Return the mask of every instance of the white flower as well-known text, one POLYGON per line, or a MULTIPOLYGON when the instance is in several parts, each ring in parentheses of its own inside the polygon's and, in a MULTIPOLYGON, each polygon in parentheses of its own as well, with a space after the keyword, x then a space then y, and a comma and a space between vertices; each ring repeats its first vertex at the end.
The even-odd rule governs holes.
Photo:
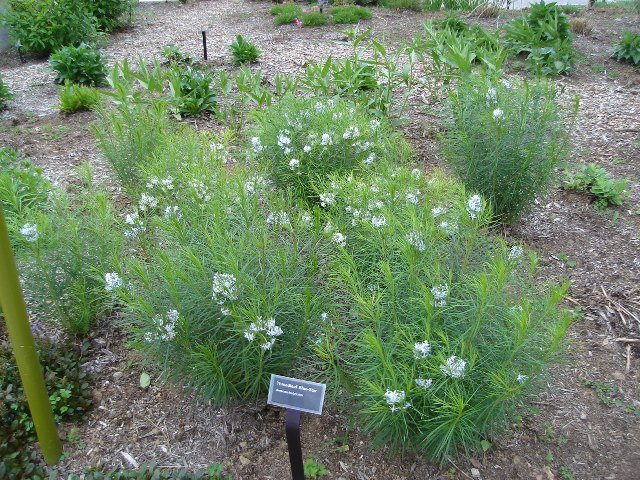
POLYGON ((250 331, 246 331, 244 332, 244 336, 249 342, 253 341, 255 337, 255 333, 250 331))
POLYGON ((110 272, 105 274, 105 289, 107 292, 111 292, 124 286, 124 283, 121 277, 115 272, 110 272))
POLYGON ((233 274, 221 273, 216 272, 213 276, 212 289, 212 297, 220 306, 227 300, 236 300, 237 298, 236 278, 233 274))
POLYGON ((290 226, 290 220, 288 215, 286 211, 280 211, 273 213, 269 213, 266 219, 266 223, 270 225, 279 226, 290 226))
POLYGON ((343 234, 339 232, 335 232, 332 236, 332 240, 336 243, 341 247, 344 247, 346 244, 346 238, 343 234))
POLYGON ((251 139, 252 147, 255 153, 259 153, 263 151, 265 149, 262 145, 259 137, 252 137, 251 139))
POLYGON ((408 243, 418 250, 419 252, 423 252, 426 250, 426 246, 424 242, 420 233, 416 231, 408 232, 406 236, 408 243))
POLYGON ((523 255, 523 251, 522 247, 518 246, 512 246, 509 252, 508 257, 509 260, 519 259, 523 255))
POLYGON ((357 126, 355 127, 348 127, 345 131, 343 135, 343 139, 355 138, 359 136, 359 130, 357 126))
POLYGON ((375 120, 372 120, 370 124, 372 129, 374 130, 378 128, 380 126, 380 122, 379 121, 374 119, 375 120))
POLYGON ((321 319, 323 322, 327 322, 326 321, 328 317, 328 313, 327 312, 323 312, 321 315, 321 319))
POLYGON ((406 396, 405 391, 402 390, 392 391, 388 389, 384 395, 385 399, 393 414, 401 409, 406 409, 411 407, 411 404, 407 402, 404 402, 406 396))
POLYGON ((496 88, 489 88, 487 94, 486 93, 487 102, 490 103, 496 103, 497 101, 497 93, 495 89, 496 88))
POLYGON ((371 152, 367 158, 364 161, 365 164, 370 165, 375 161, 376 156, 375 152, 371 152))
POLYGON ((265 320, 259 315, 254 323, 252 321, 243 334, 246 339, 251 342, 256 338, 256 334, 262 333, 262 338, 267 337, 264 342, 259 346, 265 351, 270 350, 275 343, 275 337, 278 337, 284 333, 280 327, 276 325, 275 319, 271 317, 265 320))
POLYGON ((222 309, 221 307, 221 313, 223 316, 227 316, 231 315, 231 311, 227 308, 223 307, 222 309))
POLYGON ((417 180, 419 179, 421 175, 421 171, 419 169, 415 168, 411 172, 415 179, 417 180))
POLYGON ((513 84, 504 78, 499 81, 508 89, 512 89, 513 88, 513 84))
POLYGON ((514 312, 522 312, 523 310, 522 306, 520 305, 515 305, 511 307, 510 310, 514 312))
POLYGON ((418 190, 416 190, 414 194, 414 192, 406 192, 405 195, 407 200, 411 203, 415 205, 417 205, 419 200, 419 195, 422 193, 418 190))
POLYGON ((151 177, 147 183, 146 184, 147 189, 152 189, 159 184, 160 180, 156 177, 151 177))
POLYGON ((432 385, 433 380, 431 379, 424 379, 420 377, 414 380, 417 386, 421 388, 426 390, 427 389, 432 385))
POLYGON ((188 183, 195 191, 197 198, 203 202, 207 202, 211 199, 211 195, 209 193, 208 188, 202 181, 194 180, 188 183))
POLYGON ((446 213, 446 208, 441 206, 437 206, 437 207, 432 208, 432 215, 435 219, 438 216, 443 214, 446 213))
POLYGON ((289 166, 292 171, 299 167, 300 165, 300 161, 297 159, 291 159, 289 162, 289 166))
POLYGON ((153 331, 145 333, 144 338, 145 341, 150 342, 156 340, 166 341, 175 338, 176 333, 175 329, 180 317, 178 311, 174 309, 175 310, 168 310, 166 314, 154 316, 151 320, 153 331))
POLYGON ((174 189, 173 180, 174 179, 170 176, 161 180, 162 185, 168 190, 170 191, 174 189))
POLYGON ((518 381, 521 385, 522 384, 526 381, 528 377, 527 375, 519 374, 517 378, 517 383, 518 381))
POLYGON ((446 299, 449 293, 449 286, 446 284, 442 284, 431 288, 431 292, 434 298, 433 306, 437 307, 446 306, 446 299))
POLYGON ((385 216, 382 215, 378 216, 372 216, 371 221, 373 227, 378 228, 382 227, 382 226, 386 225, 386 221, 385 216))
POLYGON ((317 102, 315 105, 315 108, 316 112, 321 113, 323 111, 325 107, 324 106, 321 102, 317 102))
POLYGON ((271 338, 271 339, 260 345, 261 349, 265 351, 267 351, 271 349, 275 343, 275 338, 271 338))
POLYGON ((323 229, 323 232, 328 234, 333 232, 334 227, 333 226, 331 223, 332 222, 327 222, 323 229))
POLYGON ((323 193, 325 194, 320 194, 319 198, 321 207, 326 207, 329 205, 333 204, 335 201, 335 196, 337 196, 333 193, 323 193))
POLYGON ((153 196, 146 193, 142 193, 140 200, 140 204, 139 206, 140 210, 145 211, 146 211, 148 207, 149 209, 157 207, 158 203, 158 200, 154 197, 153 196))
POLYGON ((458 228, 458 224, 455 222, 442 221, 438 226, 439 229, 443 231, 446 235, 453 236, 456 232, 458 228))
POLYGON ((309 212, 305 212, 301 215, 300 220, 300 224, 303 226, 309 226, 311 225, 312 217, 310 213, 309 212))
POLYGON ((287 136, 282 133, 278 135, 277 140, 279 146, 284 148, 286 146, 291 144, 291 139, 287 136))
MULTIPOLYGON (((378 200, 374 201, 373 200, 368 203, 368 210, 370 211, 383 208, 384 204, 382 201, 378 200)), ((373 192, 377 192, 377 186, 373 185, 371 187, 371 191, 373 192)))
POLYGON ((308 145, 306 145, 303 147, 303 151, 306 153, 309 153, 310 152, 312 147, 308 145))
POLYGON ((504 117, 504 113, 502 109, 497 108, 493 110, 493 117, 495 120, 499 120, 503 118, 504 117))
POLYGON ((431 347, 428 341, 422 342, 416 342, 414 345, 414 359, 422 359, 426 358, 430 355, 431 351, 431 347))
POLYGON ((20 233, 24 236, 26 241, 32 243, 38 241, 38 236, 37 225, 33 224, 26 224, 20 229, 20 233))
POLYGON ((182 214, 178 206, 169 206, 165 208, 164 217, 166 219, 168 219, 173 216, 178 220, 182 219, 182 214))
POLYGON ((481 197, 478 195, 473 195, 468 200, 466 209, 471 219, 478 219, 478 213, 482 210, 482 206, 481 197))
POLYGON ((333 143, 333 141, 330 135, 326 133, 324 133, 321 138, 321 145, 325 146, 328 145, 332 145, 333 143))
POLYGON ((446 360, 446 364, 439 367, 441 371, 445 376, 449 376, 453 378, 460 378, 464 375, 464 371, 466 367, 466 362, 463 360, 455 356, 451 356, 446 360))

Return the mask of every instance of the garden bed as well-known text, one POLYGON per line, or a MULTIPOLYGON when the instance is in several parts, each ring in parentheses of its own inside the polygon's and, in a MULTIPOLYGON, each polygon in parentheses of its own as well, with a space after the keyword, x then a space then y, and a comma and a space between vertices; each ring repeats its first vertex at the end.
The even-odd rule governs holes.
MULTIPOLYGON (((576 37, 575 46, 583 54, 573 75, 557 80, 565 89, 561 99, 566 106, 574 94, 582 98, 573 136, 572 166, 595 161, 617 178, 630 178, 630 196, 622 207, 596 212, 589 196, 557 189, 537 200, 532 212, 503 233, 513 242, 521 241, 540 256, 539 282, 571 280, 567 308, 580 307, 584 316, 573 323, 567 338, 565 362, 551 371, 548 389, 507 436, 495 439, 487 452, 468 461, 450 461, 439 467, 411 454, 401 458, 370 450, 370 438, 356 429, 348 431, 348 420, 338 407, 330 407, 321 418, 309 416, 303 419, 303 447, 306 458, 316 458, 330 470, 330 478, 359 479, 394 478, 575 478, 634 479, 640 467, 640 393, 638 367, 640 345, 619 339, 640 337, 640 105, 640 72, 610 59, 610 48, 624 30, 638 25, 639 16, 623 9, 601 8, 586 14, 595 27, 591 35, 576 37)), ((78 431, 65 445, 65 457, 57 469, 66 474, 99 464, 111 468, 155 461, 162 467, 200 469, 219 462, 236 478, 287 478, 289 470, 282 413, 259 402, 220 408, 204 403, 188 391, 164 381, 164 376, 143 364, 138 354, 127 346, 126 336, 107 321, 92 332, 89 366, 97 375, 94 391, 96 407, 77 425, 78 431), (138 381, 144 369, 152 373, 151 387, 142 390, 138 381)), ((342 56, 349 54, 340 25, 301 29, 293 25, 274 27, 268 12, 270 3, 223 0, 142 5, 133 26, 112 36, 104 52, 111 63, 140 56, 150 59, 170 42, 195 58, 201 58, 200 27, 208 27, 209 63, 231 72, 228 45, 238 33, 246 36, 259 45, 264 54, 259 65, 269 80, 278 72, 301 72, 308 59, 323 60, 327 55, 342 56)), ((1 55, 3 77, 18 96, 1 115, 0 142, 28 156, 54 180, 63 184, 75 181, 70 173, 82 160, 89 160, 98 179, 126 204, 122 191, 87 125, 96 118, 91 112, 66 116, 57 112, 58 91, 44 61, 32 58, 22 65, 13 51, 1 55)), ((440 157, 436 134, 442 127, 418 94, 410 103, 409 122, 403 128, 425 171, 446 167, 440 157)), ((443 15, 373 9, 372 32, 394 45, 412 37, 425 19, 443 15)), ((218 122, 198 118, 190 121, 199 129, 220 129, 218 122)), ((480 23, 489 27, 507 19, 482 19, 480 23)))

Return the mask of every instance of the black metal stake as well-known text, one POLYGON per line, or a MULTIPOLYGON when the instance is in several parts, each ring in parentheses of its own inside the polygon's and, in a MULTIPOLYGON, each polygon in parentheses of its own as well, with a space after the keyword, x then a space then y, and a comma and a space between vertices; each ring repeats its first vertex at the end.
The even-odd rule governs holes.
POLYGON ((203 29, 201 30, 202 36, 203 46, 204 56, 204 60, 208 60, 207 49, 206 30, 207 29, 203 29))
POLYGON ((300 422, 301 412, 293 409, 286 409, 286 435, 291 466, 292 476, 293 480, 304 480, 304 470, 300 434, 300 422))
POLYGON ((22 49, 22 44, 19 40, 16 44, 21 64, 26 62, 26 60, 24 57, 24 55, 22 49))

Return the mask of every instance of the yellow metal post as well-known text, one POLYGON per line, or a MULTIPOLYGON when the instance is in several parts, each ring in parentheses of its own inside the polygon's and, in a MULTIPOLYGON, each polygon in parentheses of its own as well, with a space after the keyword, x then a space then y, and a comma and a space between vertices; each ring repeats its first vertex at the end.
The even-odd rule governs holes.
POLYGON ((35 348, 35 343, 30 328, 26 309, 21 290, 17 271, 6 226, 2 205, 0 203, 0 302, 4 315, 10 340, 37 435, 45 461, 50 465, 55 464, 59 461, 62 449, 40 365, 35 348))

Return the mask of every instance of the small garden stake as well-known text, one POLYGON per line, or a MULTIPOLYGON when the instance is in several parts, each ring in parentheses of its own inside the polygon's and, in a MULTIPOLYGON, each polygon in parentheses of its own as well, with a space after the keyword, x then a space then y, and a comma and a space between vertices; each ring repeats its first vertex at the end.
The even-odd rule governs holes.
POLYGON ((7 231, 2 205, 0 203, 0 302, 5 319, 10 340, 34 425, 43 455, 47 464, 53 465, 59 461, 62 449, 40 365, 36 352, 34 340, 30 328, 26 308, 21 291, 18 275, 7 231))
POLYGON ((302 453, 300 434, 300 421, 301 413, 299 410, 291 409, 286 409, 286 426, 285 428, 291 466, 292 476, 292 480, 304 480, 304 467, 302 453))
POLYGON ((203 48, 204 60, 206 60, 208 59, 207 50, 207 45, 206 32, 207 30, 203 28, 201 31, 202 35, 203 48))

